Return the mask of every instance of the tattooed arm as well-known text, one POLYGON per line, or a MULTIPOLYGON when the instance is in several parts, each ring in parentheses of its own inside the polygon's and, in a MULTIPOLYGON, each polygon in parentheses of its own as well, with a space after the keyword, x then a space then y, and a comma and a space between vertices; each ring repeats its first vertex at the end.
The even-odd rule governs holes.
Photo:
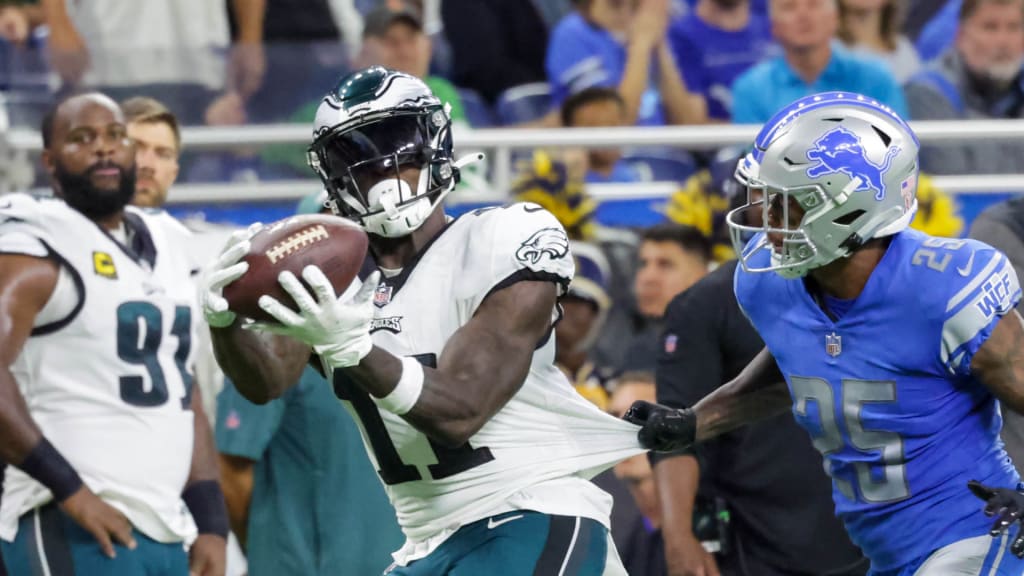
POLYGON ((1013 309, 997 323, 991 335, 974 355, 971 361, 971 371, 1001 402, 1005 406, 1024 415, 1024 319, 1013 309))
POLYGON ((738 376, 701 400, 691 409, 675 409, 639 400, 634 403, 623 418, 642 427, 637 434, 641 445, 651 450, 671 452, 687 447, 696 442, 704 441, 748 424, 782 413, 791 407, 791 400, 782 374, 768 349, 764 348, 743 370, 738 376))
POLYGON ((704 441, 747 424, 782 413, 791 408, 791 399, 784 379, 769 351, 766 347, 753 359, 736 378, 716 390, 697 403, 693 409, 697 416, 696 441, 704 441))

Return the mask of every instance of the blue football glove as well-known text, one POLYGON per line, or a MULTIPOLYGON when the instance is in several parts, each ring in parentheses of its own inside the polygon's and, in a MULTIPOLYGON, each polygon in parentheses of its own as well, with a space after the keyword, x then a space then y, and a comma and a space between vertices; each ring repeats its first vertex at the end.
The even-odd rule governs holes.
MULTIPOLYGON (((996 537, 1002 534, 1012 525, 1019 522, 1024 514, 1024 494, 1012 489, 985 486, 975 480, 968 482, 968 487, 975 496, 986 502, 984 511, 987 516, 996 516, 997 520, 992 527, 989 535, 996 537)), ((1024 558, 1024 525, 1010 545, 1010 551, 1019 558, 1024 558)))
POLYGON ((686 448, 694 443, 696 431, 696 415, 691 409, 675 409, 640 400, 634 403, 622 418, 641 427, 638 433, 639 442, 646 449, 661 452, 675 452, 686 448))

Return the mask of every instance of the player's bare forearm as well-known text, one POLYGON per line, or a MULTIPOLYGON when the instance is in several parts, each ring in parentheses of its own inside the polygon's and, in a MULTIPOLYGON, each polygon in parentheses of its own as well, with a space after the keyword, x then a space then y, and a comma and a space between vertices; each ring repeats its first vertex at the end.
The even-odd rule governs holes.
POLYGON ((31 334, 37 314, 42 310, 55 289, 59 272, 57 265, 51 260, 19 255, 2 255, 0 259, 0 459, 16 466, 21 464, 42 438, 42 433, 32 418, 10 367, 14 364, 31 334))
POLYGON ((193 412, 194 424, 194 442, 191 466, 187 484, 207 480, 219 480, 218 460, 212 431, 201 400, 201 395, 198 390, 194 390, 191 399, 191 408, 193 412))
MULTIPOLYGON (((471 321, 454 333, 440 356, 437 369, 425 368, 423 389, 414 407, 402 417, 424 434, 445 445, 461 446, 511 399, 525 381, 537 344, 550 329, 551 315, 556 299, 556 286, 549 282, 522 281, 489 295, 471 321)), ((386 396, 393 390, 403 370, 398 358, 379 348, 374 348, 357 367, 345 369, 346 373, 370 394, 379 398, 386 396)))
POLYGON ((226 328, 211 328, 211 335, 214 352, 218 364, 243 396, 255 403, 262 404, 281 395, 298 382, 311 354, 309 346, 290 338, 241 329, 239 321, 226 328))
POLYGON ((16 465, 24 460, 42 438, 41 432, 31 417, 27 406, 14 378, 7 366, 0 370, 0 439, 0 461, 12 463, 16 465))
POLYGON ((769 351, 765 348, 757 355, 737 377, 704 398, 693 407, 697 417, 696 439, 698 442, 710 439, 727 432, 751 423, 782 413, 791 408, 792 401, 783 377, 769 351))
POLYGON ((1024 321, 1015 310, 1012 310, 997 323, 990 336, 974 355, 971 362, 971 372, 1007 407, 1024 415, 1024 321))

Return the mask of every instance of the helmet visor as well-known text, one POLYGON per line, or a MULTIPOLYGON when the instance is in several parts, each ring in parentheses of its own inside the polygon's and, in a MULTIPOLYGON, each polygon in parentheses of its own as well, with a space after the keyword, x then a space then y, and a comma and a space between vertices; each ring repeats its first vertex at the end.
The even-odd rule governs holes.
POLYGON ((344 174, 355 165, 384 158, 392 159, 396 158, 409 162, 415 162, 429 158, 429 154, 423 154, 424 150, 430 148, 430 136, 421 116, 413 115, 397 115, 385 117, 372 123, 360 125, 345 131, 327 136, 319 147, 321 160, 327 173, 334 176, 344 174))

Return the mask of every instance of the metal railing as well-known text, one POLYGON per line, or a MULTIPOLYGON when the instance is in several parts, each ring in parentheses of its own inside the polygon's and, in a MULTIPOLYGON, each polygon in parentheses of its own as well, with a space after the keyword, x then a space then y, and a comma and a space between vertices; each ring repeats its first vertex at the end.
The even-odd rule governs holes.
MULTIPOLYGON (((519 129, 521 128, 455 130, 454 137, 458 150, 481 150, 489 152, 492 171, 491 183, 493 192, 460 195, 462 201, 498 201, 506 197, 512 178, 512 155, 514 151, 537 148, 670 146, 685 149, 710 149, 750 143, 760 127, 753 125, 703 125, 658 127, 519 129)), ((312 134, 309 126, 297 124, 274 124, 233 127, 188 127, 183 130, 182 138, 185 147, 191 150, 229 149, 233 147, 257 147, 275 144, 308 144, 312 134)), ((321 184, 313 178, 306 180, 271 181, 244 183, 195 183, 176 186, 172 198, 174 203, 279 200, 300 198, 321 184)), ((971 120, 967 121, 919 121, 911 124, 923 144, 948 141, 1009 140, 1024 139, 1024 120, 971 120)), ((936 186, 955 194, 984 194, 998 192, 1024 192, 1024 179, 1019 175, 951 175, 934 178, 936 186)), ((606 199, 663 196, 677 189, 678 183, 655 183, 592 185, 588 188, 596 197, 606 199)), ((7 137, 14 148, 35 152, 41 150, 41 139, 37 131, 12 130, 7 137)))

